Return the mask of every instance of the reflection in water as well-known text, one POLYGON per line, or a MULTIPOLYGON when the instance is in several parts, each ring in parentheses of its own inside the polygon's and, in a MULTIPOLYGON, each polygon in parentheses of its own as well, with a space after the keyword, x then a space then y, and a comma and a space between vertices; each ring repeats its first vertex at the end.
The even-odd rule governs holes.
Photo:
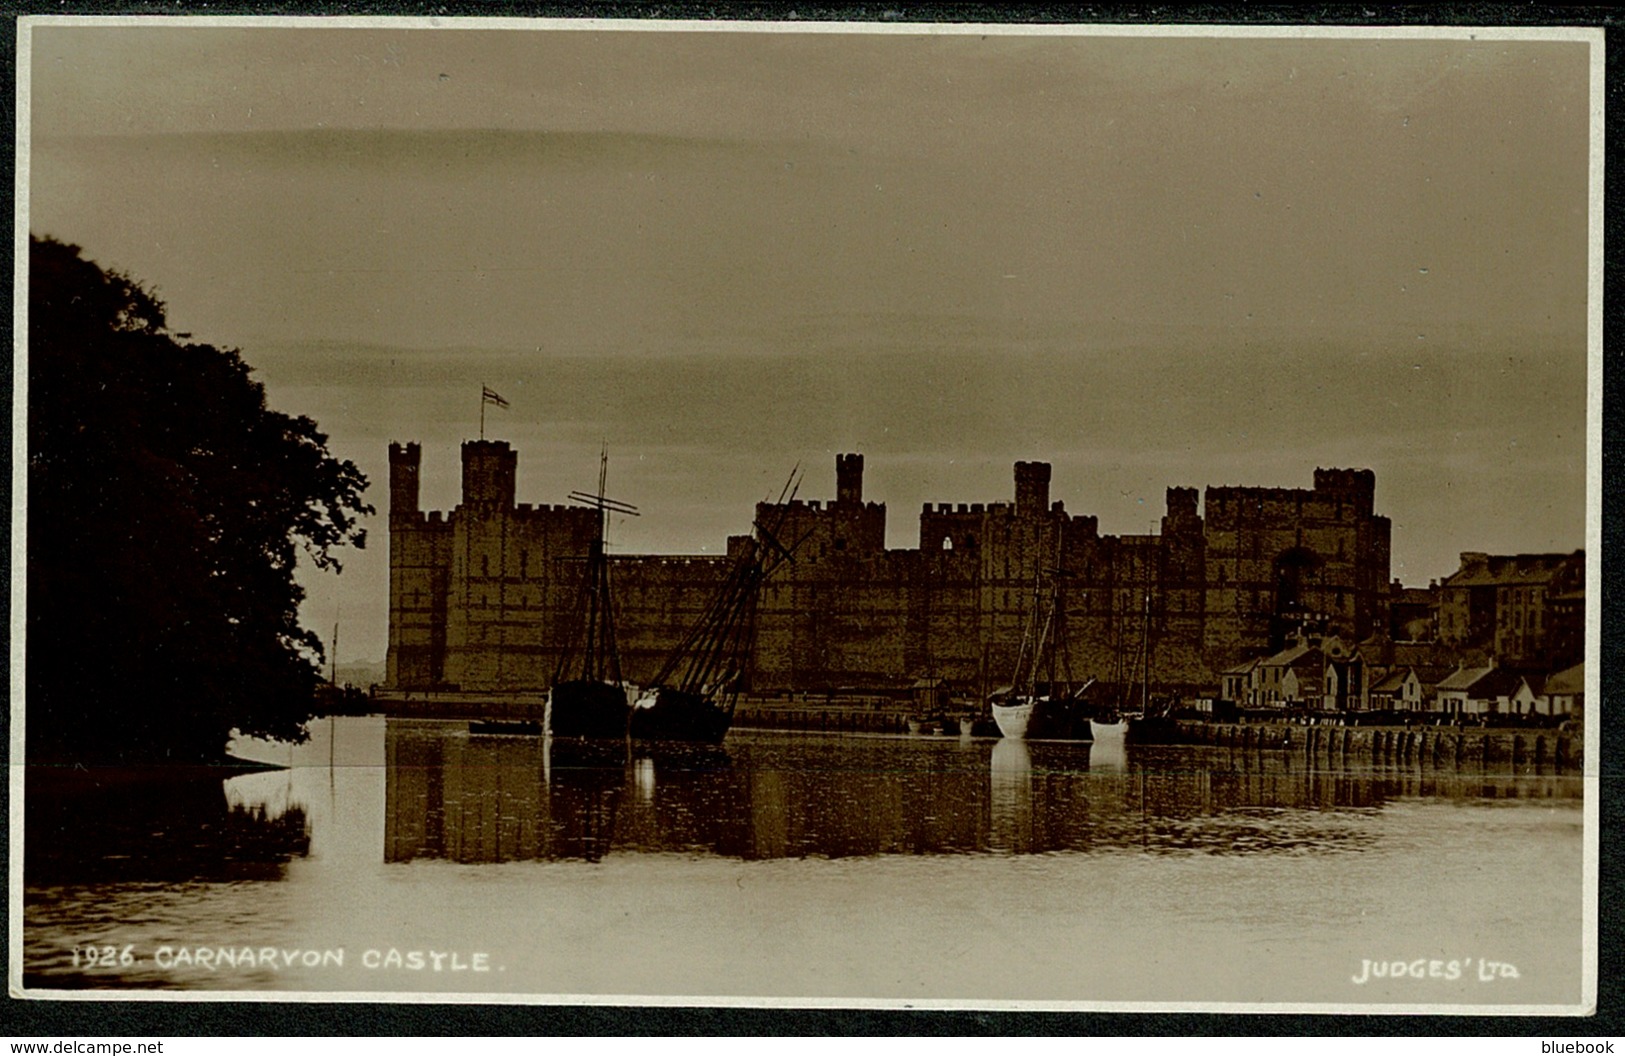
POLYGON ((455 724, 402 721, 387 724, 385 859, 393 863, 433 857, 465 862, 558 859, 597 861, 612 851, 677 852, 749 859, 992 852, 1031 853, 1129 848, 1225 853, 1355 846, 1368 835, 1345 815, 1408 797, 1480 798, 1578 795, 1573 779, 1398 768, 1321 770, 1288 753, 1238 749, 1126 748, 1121 744, 861 737, 801 738, 764 735, 731 739, 728 747, 471 736, 455 724))
POLYGON ((22 961, 24 985, 302 991, 451 990, 562 994, 688 994, 866 996, 982 995, 1008 999, 1416 1001, 1569 1001, 1579 953, 1551 936, 1581 933, 1580 779, 1429 765, 1330 768, 1296 752, 900 737, 734 733, 724 747, 606 744, 470 734, 462 723, 357 718, 313 726, 311 743, 294 748, 238 743, 236 751, 294 769, 191 781, 29 774, 22 961), (1348 986, 1363 957, 1421 955, 1444 944, 1517 963, 1525 982, 1495 992, 1348 986), (347 950, 342 966, 164 967, 159 949, 347 950), (504 971, 454 977, 369 970, 365 951, 390 948, 483 951, 504 971), (75 951, 104 943, 137 951, 137 963, 89 971, 75 951))
MULTIPOLYGON (((278 878, 288 860, 308 853, 310 836, 305 810, 289 802, 285 792, 275 804, 234 799, 223 791, 223 768, 111 768, 63 773, 45 768, 28 768, 25 807, 26 881, 29 885, 97 881, 222 881, 278 878)), ((250 780, 287 787, 286 773, 262 773, 233 778, 232 782, 250 780)))
POLYGON ((1031 756, 1025 741, 1018 739, 1000 739, 992 748, 990 762, 990 805, 992 845, 1001 849, 1024 849, 1030 845, 1030 824, 1032 813, 1032 787, 1031 756))
POLYGON ((1104 728, 1112 732, 1097 736, 1091 746, 1090 755, 1090 769, 1094 772, 1122 772, 1128 768, 1127 748, 1120 723, 1104 728))

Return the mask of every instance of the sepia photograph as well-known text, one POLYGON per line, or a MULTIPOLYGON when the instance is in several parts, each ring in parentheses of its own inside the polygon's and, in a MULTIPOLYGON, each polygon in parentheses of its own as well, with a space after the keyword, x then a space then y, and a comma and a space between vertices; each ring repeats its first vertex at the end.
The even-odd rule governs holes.
POLYGON ((25 16, 18 30, 8 982, 25 999, 354 1000, 759 1008, 1588 1014, 1597 1007, 1603 31, 1588 28, 1016 25, 538 19, 25 16))

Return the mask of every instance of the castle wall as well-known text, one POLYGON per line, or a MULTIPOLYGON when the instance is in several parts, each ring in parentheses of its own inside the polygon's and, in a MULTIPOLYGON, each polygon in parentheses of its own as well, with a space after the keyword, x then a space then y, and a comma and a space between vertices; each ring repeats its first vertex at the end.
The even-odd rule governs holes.
POLYGON ((447 682, 465 690, 513 690, 549 686, 576 629, 574 619, 590 549, 599 532, 599 514, 584 507, 545 506, 537 508, 466 502, 453 513, 445 669, 447 682))
POLYGON ((686 637, 704 615, 734 565, 730 557, 649 557, 615 557, 610 560, 611 592, 615 606, 618 647, 624 676, 633 683, 648 684, 668 659, 674 647, 686 637))
POLYGON ((1281 648, 1301 618, 1319 617, 1329 631, 1362 640, 1385 623, 1389 559, 1389 521, 1371 514, 1374 477, 1369 471, 1317 470, 1313 490, 1266 488, 1208 488, 1205 497, 1206 591, 1203 651, 1210 664, 1221 670, 1261 651, 1281 648))
MULTIPOLYGON (((1049 499, 1049 465, 1017 462, 1012 502, 928 505, 920 512, 918 549, 886 549, 886 506, 862 501, 862 456, 842 455, 837 460, 836 500, 758 505, 755 520, 794 554, 763 587, 749 681, 752 692, 904 691, 917 677, 943 677, 962 695, 1009 684, 1025 632, 1059 574, 1058 678, 1076 685, 1091 677, 1128 696, 1137 690, 1149 653, 1150 683, 1159 690, 1191 692, 1218 686, 1217 671, 1272 649, 1307 618, 1356 641, 1387 623, 1389 522, 1371 513, 1374 478, 1368 471, 1317 470, 1313 489, 1208 488, 1202 510, 1195 489, 1171 487, 1158 535, 1101 536, 1096 517, 1071 515, 1049 499)), ((600 529, 592 508, 513 505, 514 455, 504 442, 464 444, 464 501, 447 517, 417 510, 417 445, 391 445, 391 637, 388 680, 392 688, 541 689, 552 683, 559 660, 579 634, 582 577, 600 529)), ((703 613, 731 568, 730 558, 616 557, 609 562, 622 671, 634 683, 650 679, 703 613)))

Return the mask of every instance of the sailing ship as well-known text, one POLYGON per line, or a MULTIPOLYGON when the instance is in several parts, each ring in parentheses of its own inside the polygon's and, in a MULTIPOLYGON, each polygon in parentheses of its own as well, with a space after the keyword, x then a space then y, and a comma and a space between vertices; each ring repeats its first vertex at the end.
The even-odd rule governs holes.
MULTIPOLYGON (((1063 574, 1058 562, 1051 572, 1047 604, 1043 603, 1040 577, 1035 576, 1033 604, 1018 654, 1011 686, 995 693, 989 704, 1001 737, 1013 739, 1056 739, 1092 741, 1092 732, 1080 698, 1095 683, 1092 677, 1074 689, 1067 668, 1061 589, 1063 574), (1042 673, 1048 680, 1039 682, 1042 673)), ((1061 548, 1057 539, 1057 559, 1061 548)))
POLYGON ((1151 597, 1148 591, 1145 596, 1140 669, 1140 698, 1137 710, 1124 709, 1121 715, 1122 735, 1125 744, 1176 744, 1177 728, 1173 720, 1171 702, 1166 698, 1153 699, 1149 692, 1149 669, 1151 664, 1150 611, 1151 597))
POLYGON ((1134 657, 1127 670, 1123 670, 1120 625, 1118 623, 1117 676, 1118 700, 1116 705, 1108 705, 1091 717, 1091 731, 1097 741, 1126 741, 1129 724, 1133 718, 1144 714, 1148 695, 1150 657, 1150 595, 1148 590, 1144 595, 1141 635, 1134 657), (1136 670, 1140 676, 1140 701, 1137 709, 1130 701, 1128 696, 1136 670))
POLYGON ((600 516, 599 531, 590 543, 581 596, 581 620, 577 625, 575 642, 562 654, 544 709, 544 727, 555 737, 624 738, 629 734, 631 711, 630 691, 622 676, 615 633, 613 600, 605 543, 610 512, 637 517, 637 508, 605 497, 607 473, 607 446, 602 453, 597 494, 570 492, 570 500, 598 509, 600 516))
POLYGON ((787 505, 797 487, 794 472, 773 508, 780 514, 772 527, 757 521, 752 535, 746 538, 729 573, 704 612, 633 705, 629 719, 630 736, 638 741, 676 740, 720 744, 728 732, 743 685, 754 633, 757 603, 762 586, 773 570, 791 559, 792 546, 787 548, 777 539, 787 505))

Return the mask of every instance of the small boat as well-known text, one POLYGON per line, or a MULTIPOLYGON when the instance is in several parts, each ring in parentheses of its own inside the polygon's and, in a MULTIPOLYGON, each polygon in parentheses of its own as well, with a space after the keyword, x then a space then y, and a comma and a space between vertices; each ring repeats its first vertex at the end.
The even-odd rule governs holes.
POLYGON ((468 734, 476 736, 543 736, 546 731, 544 723, 528 721, 480 720, 468 723, 468 734))

